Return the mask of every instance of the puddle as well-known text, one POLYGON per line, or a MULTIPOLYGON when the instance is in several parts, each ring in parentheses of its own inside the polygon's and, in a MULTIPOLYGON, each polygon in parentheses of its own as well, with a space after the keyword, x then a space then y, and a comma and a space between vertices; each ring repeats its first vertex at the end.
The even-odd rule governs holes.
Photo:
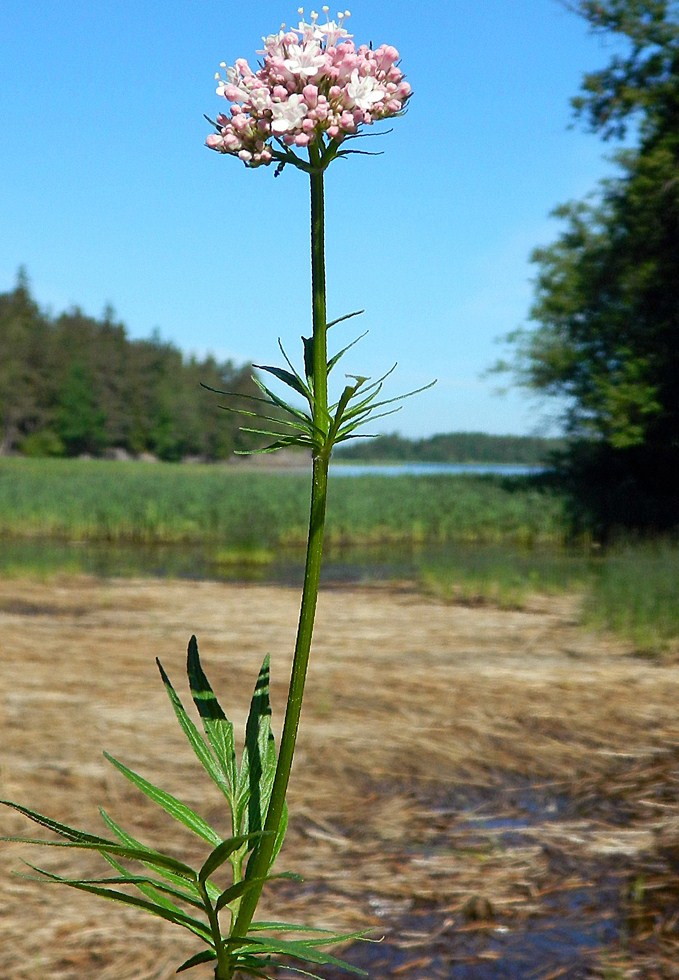
MULTIPOLYGON (((601 953, 620 950, 630 938, 629 884, 634 873, 633 860, 593 855, 580 845, 574 827, 584 836, 602 826, 591 798, 584 805, 553 785, 536 786, 527 781, 499 789, 486 786, 458 788, 426 806, 427 822, 434 832, 410 847, 399 849, 401 856, 436 861, 457 853, 486 854, 489 861, 529 854, 525 862, 525 899, 506 902, 507 890, 493 909, 493 868, 489 867, 487 894, 459 900, 467 881, 464 865, 450 864, 456 899, 444 899, 440 905, 413 903, 405 893, 402 900, 372 895, 367 902, 383 924, 385 935, 380 943, 357 943, 340 954, 346 961, 367 971, 372 980, 444 980, 584 980, 601 974, 601 953)), ((324 969, 324 980, 347 980, 347 973, 324 969)))
MULTIPOLYGON (((407 915, 392 924, 392 933, 398 933, 398 941, 387 937, 380 943, 358 943, 341 954, 345 960, 368 971, 373 980, 385 980, 392 977, 404 977, 408 980, 502 980, 543 980, 552 976, 572 980, 591 976, 597 961, 596 951, 617 943, 619 935, 618 924, 610 910, 618 904, 619 888, 612 883, 605 887, 573 889, 551 900, 540 915, 530 916, 515 923, 480 923, 473 926, 457 920, 448 925, 433 909, 407 915)), ((325 980, 346 980, 347 974, 325 970, 325 980)))

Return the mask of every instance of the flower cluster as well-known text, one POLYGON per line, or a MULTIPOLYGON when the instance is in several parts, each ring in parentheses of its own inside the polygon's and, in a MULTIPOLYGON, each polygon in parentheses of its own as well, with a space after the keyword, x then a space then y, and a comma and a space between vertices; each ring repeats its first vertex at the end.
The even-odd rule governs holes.
POLYGON ((275 141, 283 148, 338 145, 347 137, 357 135, 361 125, 399 115, 412 92, 398 65, 399 53, 393 46, 383 45, 373 50, 367 45, 356 47, 344 24, 349 12, 339 13, 335 22, 328 19, 328 7, 322 7, 327 23, 320 24, 317 12, 310 13, 310 22, 305 22, 303 8, 298 11, 302 19, 297 29, 286 29, 284 24, 278 33, 264 38, 263 60, 258 71, 253 72, 245 59, 238 59, 233 67, 222 64, 224 76, 217 72, 217 94, 231 102, 230 115, 220 114, 215 121, 216 132, 207 137, 207 146, 219 152, 236 155, 248 166, 253 167, 283 159, 281 153, 274 148, 275 141))

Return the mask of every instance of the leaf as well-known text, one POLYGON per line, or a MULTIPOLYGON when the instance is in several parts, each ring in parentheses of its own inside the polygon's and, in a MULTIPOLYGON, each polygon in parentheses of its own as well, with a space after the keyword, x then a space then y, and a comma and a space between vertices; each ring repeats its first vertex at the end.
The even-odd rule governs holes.
MULTIPOLYGON (((327 330, 339 323, 347 320, 359 315, 362 315, 366 310, 359 310, 341 316, 327 323, 327 330)), ((365 334, 361 335, 365 337, 365 334)))
POLYGON ((272 867, 282 847, 287 832, 289 815, 287 802, 284 802, 281 818, 276 834, 270 865, 272 867))
POLYGON ((291 406, 278 396, 259 379, 253 375, 253 382, 269 397, 269 403, 273 403, 291 415, 301 420, 308 420, 308 416, 302 411, 291 406))
POLYGON ((279 367, 267 365, 252 364, 256 369, 264 371, 270 374, 307 399, 309 398, 309 391, 296 374, 279 367))
POLYGON ((187 656, 187 674, 192 697, 201 718, 205 732, 213 749, 218 762, 228 781, 231 788, 231 793, 235 793, 237 774, 233 724, 228 720, 202 667, 196 638, 194 634, 189 641, 187 656))
POLYGON ((329 965, 338 967, 347 972, 362 976, 368 976, 367 972, 317 948, 318 945, 332 944, 352 938, 359 938, 358 933, 341 937, 329 937, 323 940, 306 940, 258 939, 254 940, 258 950, 271 954, 283 954, 305 962, 321 965, 329 965))
POLYGON ((38 838, 12 837, 4 837, 5 841, 22 843, 57 848, 69 848, 91 850, 95 850, 102 854, 110 854, 130 860, 143 862, 155 868, 160 867, 171 869, 184 878, 195 881, 195 872, 192 868, 173 858, 160 852, 150 849, 139 849, 127 847, 121 844, 103 841, 96 843, 85 841, 50 841, 38 838))
MULTIPOLYGON (((58 822, 26 807, 8 800, 0 800, 0 803, 14 809, 28 817, 28 818, 67 839, 73 841, 87 841, 91 843, 111 843, 104 839, 87 833, 58 822)), ((21 838, 3 838, 3 840, 21 840, 21 838)), ((43 841, 42 843, 51 843, 43 841)))
POLYGON ((295 376, 302 387, 306 398, 310 405, 310 407, 313 403, 313 399, 311 387, 305 384, 304 381, 295 368, 287 354, 283 346, 280 338, 278 338, 278 345, 285 360, 294 376, 295 376))
POLYGON ((252 838, 257 835, 243 835, 232 838, 223 841, 213 850, 204 863, 201 868, 198 875, 198 879, 202 884, 209 878, 211 874, 225 863, 231 855, 238 850, 252 838))
POLYGON ((115 890, 88 884, 85 880, 68 879, 45 871, 41 869, 36 869, 45 877, 51 880, 122 904, 134 906, 173 923, 181 926, 198 935, 212 945, 212 939, 209 929, 199 921, 181 912, 174 911, 139 897, 115 890))
MULTIPOLYGON (((135 885, 141 894, 155 903, 177 911, 182 911, 168 896, 172 897, 180 901, 191 905, 200 910, 204 909, 203 903, 195 896, 189 893, 183 888, 179 889, 163 883, 157 879, 147 876, 131 875, 124 866, 111 855, 104 853, 103 857, 114 869, 120 872, 120 883, 130 883, 135 885)), ((93 883, 90 878, 89 883, 93 883)))
POLYGON ((113 765, 131 782, 150 799, 159 805, 175 819, 180 822, 198 836, 215 846, 223 840, 210 825, 201 817, 171 794, 167 793, 139 775, 117 760, 108 753, 104 752, 105 758, 113 765))
POLYGON ((271 710, 269 694, 270 670, 270 659, 267 654, 260 670, 251 702, 246 728, 245 739, 238 784, 238 806, 239 828, 242 832, 255 833, 263 830, 276 767, 276 754, 273 734, 271 728, 271 710))
MULTIPOLYGON (((175 886, 180 890, 186 887, 190 888, 195 886, 197 878, 196 872, 192 868, 193 875, 189 881, 185 875, 178 875, 169 869, 155 865, 154 869, 161 877, 175 886)), ((122 842, 128 846, 142 848, 146 847, 129 834, 110 817, 102 807, 100 813, 105 823, 122 842)), ((216 900, 220 892, 218 888, 207 881, 208 894, 212 900, 216 900)), ((148 867, 153 866, 141 861, 148 867)), ((196 886, 195 895, 199 894, 196 886)))
POLYGON ((262 878, 253 878, 249 879, 244 879, 232 885, 221 894, 215 906, 215 911, 219 912, 226 906, 262 881, 262 878))
POLYGON ((209 950, 204 950, 192 956, 179 966, 176 971, 177 974, 184 972, 198 965, 216 960, 216 953, 214 949, 207 949, 209 950))
POLYGON ((197 757, 203 767, 227 799, 231 801, 233 797, 233 783, 229 781, 229 776, 215 759, 195 725, 188 715, 160 661, 157 657, 156 662, 168 696, 178 721, 197 757))
POLYGON ((327 369, 329 373, 344 354, 354 346, 367 335, 368 331, 365 331, 351 342, 339 351, 328 360, 327 369))

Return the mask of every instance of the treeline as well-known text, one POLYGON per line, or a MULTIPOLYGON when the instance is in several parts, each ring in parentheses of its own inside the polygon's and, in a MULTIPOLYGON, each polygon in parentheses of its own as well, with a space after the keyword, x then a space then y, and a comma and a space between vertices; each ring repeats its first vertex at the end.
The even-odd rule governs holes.
POLYGON ((452 432, 415 440, 408 439, 395 434, 379 436, 373 439, 359 440, 341 447, 337 452, 338 458, 369 462, 395 462, 490 463, 515 463, 538 466, 548 462, 550 454, 563 448, 562 440, 508 435, 493 435, 477 432, 452 432))
MULTIPOLYGON (((218 409, 219 397, 200 388, 200 383, 245 395, 256 393, 251 366, 184 356, 179 350, 156 335, 147 340, 129 340, 124 324, 115 321, 113 311, 106 311, 100 320, 84 314, 78 307, 53 317, 40 309, 33 298, 25 272, 20 271, 15 289, 0 296, 0 454, 18 453, 35 456, 124 455, 137 456, 147 453, 168 461, 194 456, 211 460, 227 458, 234 450, 252 445, 249 435, 239 432, 239 416, 218 409)), ((246 405, 246 401, 229 400, 233 407, 246 405)))

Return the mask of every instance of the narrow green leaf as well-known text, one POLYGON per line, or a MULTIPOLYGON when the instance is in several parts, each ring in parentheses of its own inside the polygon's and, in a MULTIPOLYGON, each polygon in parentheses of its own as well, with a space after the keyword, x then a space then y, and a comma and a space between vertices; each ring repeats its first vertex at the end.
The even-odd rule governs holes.
POLYGON ((334 441, 342 422, 345 410, 350 400, 357 390, 358 384, 345 386, 336 408, 335 416, 330 433, 330 438, 334 441))
POLYGON ((300 419, 305 419, 309 417, 300 410, 296 409, 287 403, 270 389, 257 377, 253 377, 253 380, 259 389, 267 395, 271 403, 276 405, 291 415, 300 419))
POLYGON ((221 766, 215 759, 195 725, 188 715, 168 676, 162 666, 160 660, 156 658, 156 662, 168 696, 178 721, 197 757, 204 769, 230 803, 233 798, 233 785, 229 780, 228 774, 224 772, 221 766))
MULTIPOLYGON (((181 910, 170 897, 191 905, 203 911, 204 905, 199 899, 182 888, 177 888, 149 876, 131 875, 124 866, 111 855, 104 853, 103 857, 111 866, 120 873, 121 881, 134 884, 143 896, 156 903, 177 911, 181 910)), ((183 880, 181 884, 187 884, 183 880)), ((89 883, 93 883, 90 878, 89 883)))
POLYGON ((279 367, 267 365, 254 364, 253 367, 266 372, 270 374, 304 397, 308 399, 309 395, 307 387, 302 383, 297 375, 291 372, 279 367))
POLYGON ((167 793, 139 775, 117 760, 108 753, 104 752, 105 758, 142 792, 149 798, 160 806, 173 817, 193 832, 214 846, 220 843, 222 839, 210 825, 201 817, 171 794, 167 793))
POLYGON ((214 949, 209 949, 200 952, 192 956, 179 966, 176 971, 177 974, 184 972, 198 965, 213 961, 217 958, 216 953, 214 949))
MULTIPOLYGON (((251 426, 240 426, 241 431, 250 433, 263 435, 274 438, 289 445, 298 444, 308 444, 311 438, 306 434, 299 435, 291 434, 287 434, 283 432, 251 426)), ((304 430, 305 433, 309 430, 304 430)))
POLYGON ((245 743, 243 751, 239 776, 238 814, 241 821, 240 830, 255 834, 263 829, 276 767, 276 754, 273 734, 271 728, 271 709, 269 696, 270 668, 270 659, 267 654, 260 670, 255 687, 246 724, 245 743))
POLYGON ((307 401, 311 404, 313 400, 312 392, 310 387, 306 385, 303 379, 295 368, 284 348, 280 338, 278 338, 278 345, 281 352, 292 373, 298 381, 302 388, 307 401))
POLYGON ((188 929, 212 945, 212 938, 209 929, 199 921, 181 912, 176 912, 142 898, 112 889, 89 884, 75 879, 71 880, 42 870, 36 869, 45 877, 55 882, 123 904, 136 907, 188 929))
POLYGON ((278 441, 260 449, 250 450, 234 450, 234 454, 241 455, 259 455, 271 453, 290 446, 291 445, 303 445, 300 439, 300 442, 294 441, 278 441))
MULTIPOLYGON (((180 891, 187 887, 195 897, 199 897, 199 891, 197 885, 197 876, 194 870, 191 880, 184 875, 179 875, 166 868, 156 866, 152 869, 180 891)), ((111 831, 127 846, 143 849, 144 845, 128 833, 109 816, 104 809, 100 808, 102 818, 111 831)), ((220 890, 210 882, 206 882, 209 897, 214 901, 219 896, 220 890)))
POLYGON ((198 876, 198 880, 203 883, 207 880, 214 871, 225 863, 232 854, 238 850, 252 838, 257 835, 240 835, 240 836, 228 839, 221 842, 211 853, 200 869, 198 876))
MULTIPOLYGON (((59 823, 37 812, 19 804, 5 800, 0 800, 0 804, 5 805, 23 814, 36 823, 46 828, 71 841, 86 841, 92 843, 109 843, 104 839, 76 829, 64 824, 59 823)), ((18 840, 21 838, 0 838, 6 840, 18 840)))
POLYGON ((294 924, 277 921, 253 921, 249 928, 250 932, 262 931, 301 932, 315 934, 331 935, 332 930, 321 928, 305 926, 300 924, 294 924))
POLYGON ((86 841, 50 841, 38 838, 6 837, 2 840, 56 848, 66 848, 94 850, 102 854, 109 854, 129 860, 140 861, 154 868, 159 867, 170 869, 189 880, 195 880, 195 872, 192 868, 169 856, 153 850, 144 848, 140 849, 133 848, 107 841, 96 842, 86 841))
POLYGON ((288 827, 289 815, 287 802, 284 802, 283 810, 281 816, 281 820, 277 830, 270 865, 271 868, 279 854, 284 842, 288 827))
POLYGON ((187 674, 192 697, 201 718, 205 732, 214 751, 219 764, 227 779, 233 794, 236 787, 237 773, 233 725, 228 719, 219 702, 201 665, 197 641, 194 634, 189 641, 187 656, 187 674))
POLYGON ((365 331, 351 342, 335 354, 328 360, 327 367, 328 374, 331 371, 344 354, 354 346, 362 339, 366 336, 369 331, 365 331))
POLYGON ((222 892, 215 906, 215 910, 219 912, 226 906, 262 881, 262 879, 253 879, 244 879, 234 884, 222 892))
MULTIPOLYGON (((165 885, 156 879, 146 876, 130 875, 124 867, 108 855, 104 855, 107 861, 121 873, 117 876, 79 879, 59 879, 61 883, 72 883, 76 880, 78 884, 87 885, 133 885, 154 902, 165 907, 170 910, 183 914, 181 909, 169 900, 167 896, 171 895, 191 905, 200 911, 204 911, 204 905, 184 892, 180 892, 165 885), (160 899, 155 898, 158 894, 160 899)), ((46 872, 26 861, 27 865, 44 877, 46 872)))
POLYGON ((362 315, 366 310, 359 310, 341 316, 327 323, 327 330, 341 322, 345 321, 359 315, 362 315))
MULTIPOLYGON (((345 971, 361 976, 368 976, 367 972, 317 948, 317 946, 325 943, 329 944, 342 941, 341 937, 324 940, 308 940, 256 939, 255 942, 258 949, 270 954, 283 954, 305 962, 321 965, 330 965, 338 967, 345 971)), ((348 936, 344 939, 354 938, 348 936)))

